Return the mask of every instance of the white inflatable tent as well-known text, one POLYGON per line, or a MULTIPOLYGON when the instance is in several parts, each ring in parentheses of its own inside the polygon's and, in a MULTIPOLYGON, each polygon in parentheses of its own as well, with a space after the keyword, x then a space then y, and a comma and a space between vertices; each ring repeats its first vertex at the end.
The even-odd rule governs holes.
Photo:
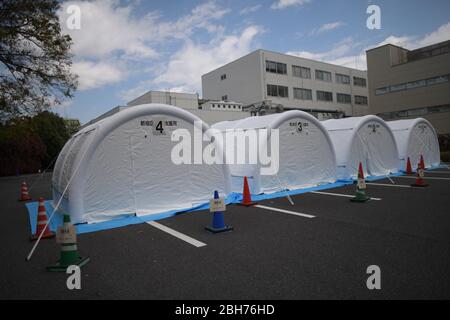
MULTIPOLYGON (((180 108, 161 104, 147 104, 129 108, 82 129, 66 143, 57 160, 52 177, 53 201, 54 206, 64 192, 61 210, 70 214, 73 223, 90 223, 108 220, 127 215, 143 215, 159 213, 167 211, 188 209, 206 202, 213 197, 214 189, 223 195, 228 193, 230 188, 228 169, 225 165, 187 164, 176 165, 171 160, 172 147, 179 142, 171 142, 171 134, 176 129, 183 128, 189 130, 192 136, 195 121, 201 121, 198 117, 180 108), (71 181, 65 193, 69 180, 71 181)), ((205 132, 209 127, 203 123, 201 130, 205 132)), ((223 146, 217 145, 217 150, 221 151, 223 146)))
POLYGON ((415 170, 420 159, 420 155, 423 155, 425 166, 428 167, 436 166, 440 164, 440 153, 439 144, 436 132, 433 126, 425 119, 421 118, 412 119, 393 121, 387 122, 393 133, 397 144, 399 155, 401 169, 406 171, 407 159, 409 156, 413 171, 415 170))
POLYGON ((363 166, 365 175, 372 176, 379 176, 397 172, 399 171, 399 166, 397 146, 393 135, 388 125, 381 118, 371 115, 366 116, 327 120, 322 122, 329 133, 336 152, 337 162, 337 174, 339 179, 349 179, 356 178, 359 164, 361 162, 363 166))
MULTIPOLYGON (((287 189, 292 190, 305 187, 334 182, 336 181, 336 160, 334 148, 326 130, 318 120, 309 114, 298 110, 294 110, 281 113, 263 116, 250 117, 240 120, 219 122, 211 127, 223 132, 230 131, 238 132, 245 135, 246 130, 255 129, 259 132, 260 129, 279 129, 279 169, 277 174, 261 175, 261 162, 254 164, 248 164, 250 146, 246 145, 244 150, 235 149, 234 153, 245 152, 247 164, 230 164, 231 183, 232 191, 241 193, 243 189, 243 177, 247 176, 251 193, 255 194, 264 193, 271 193, 287 189)), ((270 136, 265 142, 270 154, 270 136)), ((227 158, 231 156, 226 153, 227 158)))

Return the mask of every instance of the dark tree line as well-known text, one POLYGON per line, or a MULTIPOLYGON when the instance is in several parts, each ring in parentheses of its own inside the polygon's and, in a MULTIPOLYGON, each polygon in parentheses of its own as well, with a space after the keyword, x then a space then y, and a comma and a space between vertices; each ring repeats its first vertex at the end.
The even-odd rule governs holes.
POLYGON ((33 117, 17 117, 5 123, 0 125, 0 176, 29 173, 34 173, 44 169, 53 167, 56 158, 63 146, 70 137, 69 131, 63 118, 51 112, 45 111, 33 117))

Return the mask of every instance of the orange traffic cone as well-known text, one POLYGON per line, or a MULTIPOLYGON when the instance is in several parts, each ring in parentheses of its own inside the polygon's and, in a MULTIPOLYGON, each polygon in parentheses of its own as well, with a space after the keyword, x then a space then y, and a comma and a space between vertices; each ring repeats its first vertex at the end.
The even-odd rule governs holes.
POLYGON ((427 184, 426 184, 423 178, 424 178, 424 170, 425 164, 424 166, 423 156, 421 155, 420 161, 419 161, 416 174, 416 180, 414 184, 411 184, 412 187, 426 187, 429 185, 427 184))
POLYGON ((245 175, 244 179, 243 194, 243 198, 241 203, 239 204, 247 207, 250 206, 257 204, 253 202, 252 201, 250 191, 249 189, 247 177, 245 175))
POLYGON ((423 156, 421 153, 420 160, 420 165, 423 170, 425 170, 425 165, 423 156))
POLYGON ((47 217, 46 212, 44 201, 43 197, 39 198, 39 203, 37 221, 36 233, 30 237, 31 242, 32 241, 38 239, 39 236, 45 227, 45 231, 42 236, 42 238, 51 238, 55 236, 55 234, 54 233, 50 231, 48 225, 46 229, 47 221, 47 217))
POLYGON ((19 200, 20 201, 26 201, 31 200, 31 198, 28 192, 28 188, 26 183, 24 180, 22 183, 21 190, 21 194, 19 200))
POLYGON ((407 159, 406 172, 406 174, 412 174, 412 168, 409 156, 407 159))

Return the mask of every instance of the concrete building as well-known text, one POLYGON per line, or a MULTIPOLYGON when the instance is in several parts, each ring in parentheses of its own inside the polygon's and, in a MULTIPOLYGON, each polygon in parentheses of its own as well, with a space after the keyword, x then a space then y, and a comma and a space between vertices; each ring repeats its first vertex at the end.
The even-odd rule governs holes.
POLYGON ((231 101, 218 101, 206 100, 200 105, 198 110, 189 110, 210 125, 223 121, 229 121, 242 119, 251 116, 250 112, 248 110, 244 110, 242 103, 235 102, 231 101))
POLYGON ((171 105, 180 107, 184 109, 198 109, 198 94, 194 93, 184 93, 164 91, 149 91, 126 104, 129 106, 133 106, 143 104, 154 103, 158 103, 171 105))
POLYGON ((89 121, 84 124, 79 128, 82 129, 86 127, 103 119, 113 115, 127 108, 126 106, 117 106, 89 121))
POLYGON ((201 104, 200 109, 205 110, 221 111, 228 112, 242 112, 243 104, 241 103, 230 101, 213 101, 209 100, 201 104))
POLYGON ((263 50, 257 50, 202 76, 203 99, 238 101, 246 106, 264 103, 273 106, 281 106, 275 110, 297 109, 312 112, 327 114, 332 114, 336 117, 343 116, 356 116, 368 114, 368 103, 367 72, 331 64, 263 50))
POLYGON ((251 116, 250 111, 244 111, 241 103, 226 101, 199 100, 198 95, 189 93, 168 92, 158 91, 150 91, 129 102, 128 102, 126 106, 117 106, 84 124, 81 128, 85 127, 124 110, 131 107, 143 104, 154 103, 158 103, 172 105, 185 109, 194 114, 208 124, 211 125, 218 122, 229 120, 236 120, 251 116))
POLYGON ((236 120, 250 116, 250 113, 242 111, 242 104, 234 102, 224 101, 199 100, 198 95, 189 93, 168 92, 158 91, 150 91, 131 101, 127 105, 128 107, 148 103, 160 103, 177 106, 187 110, 197 116, 205 122, 211 125, 217 122, 228 120, 236 120))
POLYGON ((414 50, 409 50, 390 44, 375 48, 367 51, 368 78, 369 87, 370 113, 375 114, 386 120, 393 120, 420 117, 426 118, 440 134, 450 134, 450 41, 440 43, 414 50))

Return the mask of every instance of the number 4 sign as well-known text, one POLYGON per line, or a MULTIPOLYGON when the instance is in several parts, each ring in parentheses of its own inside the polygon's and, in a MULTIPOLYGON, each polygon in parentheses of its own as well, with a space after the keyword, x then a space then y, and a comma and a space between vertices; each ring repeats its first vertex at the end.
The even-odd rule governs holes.
POLYGON ((153 124, 153 134, 156 135, 165 135, 164 120, 163 118, 156 118, 158 119, 154 119, 153 124))

